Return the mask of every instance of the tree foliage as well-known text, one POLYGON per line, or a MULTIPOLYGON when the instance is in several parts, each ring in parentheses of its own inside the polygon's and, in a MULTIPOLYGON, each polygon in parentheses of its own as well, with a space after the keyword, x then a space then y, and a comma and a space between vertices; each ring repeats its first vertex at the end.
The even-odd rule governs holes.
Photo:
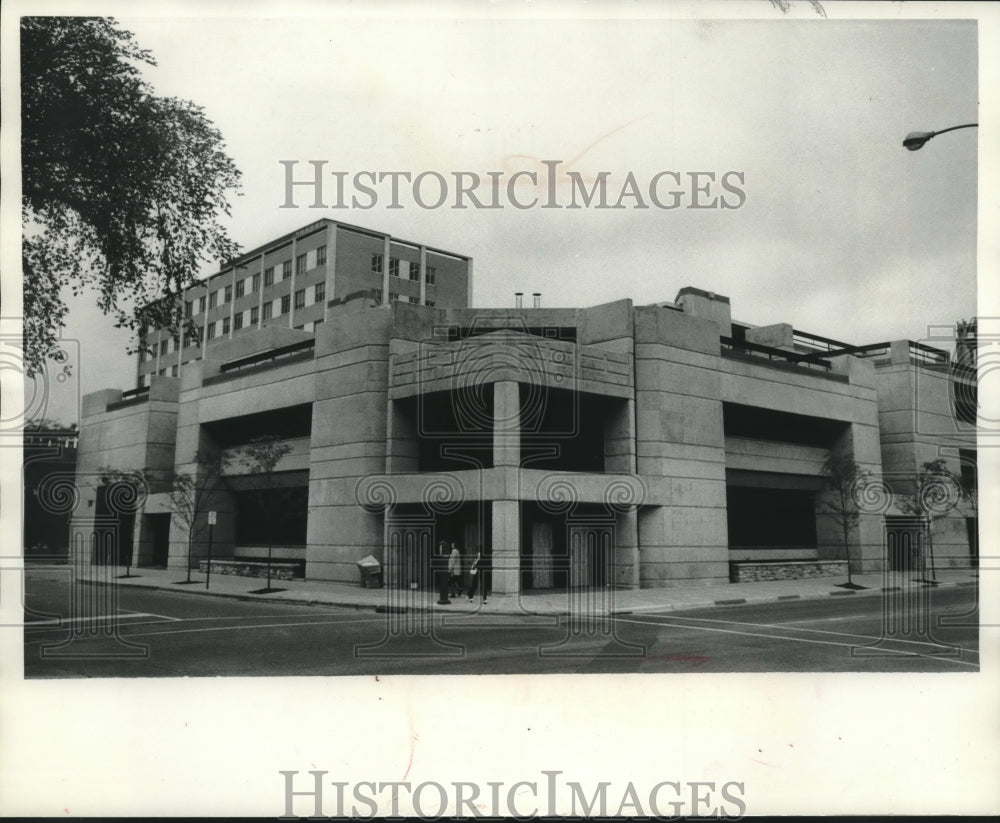
POLYGON ((67 311, 64 288, 77 295, 86 289, 96 289, 98 307, 115 318, 118 326, 138 331, 155 324, 177 332, 184 321, 179 308, 184 288, 196 280, 203 263, 228 261, 239 251, 218 219, 229 214, 228 194, 239 189, 240 173, 224 151, 223 139, 199 107, 184 99, 158 97, 140 74, 141 64, 155 65, 154 58, 111 18, 65 17, 25 17, 21 19, 22 218, 23 236, 25 366, 28 374, 37 374, 53 351, 67 311))
POLYGON ((832 455, 825 460, 821 470, 824 486, 829 493, 828 497, 824 500, 824 508, 840 528, 841 532, 848 573, 848 585, 853 584, 850 556, 850 532, 858 523, 860 512, 857 500, 857 493, 870 476, 869 472, 847 455, 832 455))
POLYGON ((912 478, 914 493, 910 496, 900 496, 899 501, 900 508, 909 515, 923 519, 927 524, 926 534, 927 552, 923 562, 930 560, 932 579, 936 579, 933 537, 933 527, 934 523, 947 517, 958 507, 963 498, 963 486, 960 478, 947 468, 946 462, 942 457, 931 461, 924 462, 912 478))

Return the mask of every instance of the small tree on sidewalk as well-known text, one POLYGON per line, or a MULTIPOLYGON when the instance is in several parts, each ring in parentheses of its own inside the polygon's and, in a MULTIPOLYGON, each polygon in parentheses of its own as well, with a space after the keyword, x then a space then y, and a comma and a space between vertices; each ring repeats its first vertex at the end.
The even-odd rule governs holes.
POLYGON ((185 530, 187 543, 187 583, 191 583, 191 561, 193 542, 204 531, 206 524, 201 516, 207 510, 212 492, 221 478, 228 462, 221 454, 200 451, 195 455, 196 473, 177 472, 173 474, 169 495, 173 514, 185 530))
POLYGON ((262 476, 264 481, 264 489, 258 493, 262 511, 266 514, 269 525, 267 536, 268 543, 267 564, 267 583, 265 591, 271 592, 271 565, 273 545, 273 537, 270 528, 274 521, 276 512, 283 501, 276 499, 275 468, 280 460, 292 450, 292 446, 274 434, 252 440, 243 450, 245 461, 251 473, 262 476))
MULTIPOLYGON (((121 525, 121 515, 133 515, 144 507, 153 483, 151 473, 141 469, 119 469, 108 466, 98 468, 98 475, 107 508, 116 515, 121 525)), ((124 552, 125 573, 122 577, 131 578, 132 552, 124 552)), ((121 554, 121 547, 116 539, 114 550, 116 566, 121 554)))
POLYGON ((914 494, 909 497, 900 497, 899 506, 909 514, 919 518, 926 523, 926 535, 927 551, 922 557, 925 581, 936 584, 936 573, 933 538, 933 524, 945 518, 955 510, 962 498, 962 483, 948 468, 943 457, 923 463, 921 468, 913 477, 914 494), (926 581, 927 560, 930 559, 931 579, 926 581))
POLYGON ((972 519, 972 527, 969 531, 970 553, 973 561, 978 568, 979 550, 978 525, 978 473, 975 461, 964 463, 972 469, 967 472, 963 470, 959 477, 961 499, 968 507, 969 515, 972 519))
POLYGON ((841 531, 845 559, 847 563, 848 579, 846 587, 858 589, 865 588, 853 582, 849 547, 851 530, 856 527, 859 521, 860 512, 855 495, 860 486, 870 477, 870 473, 847 455, 831 455, 824 463, 821 470, 824 487, 828 494, 822 502, 823 510, 831 516, 841 531))

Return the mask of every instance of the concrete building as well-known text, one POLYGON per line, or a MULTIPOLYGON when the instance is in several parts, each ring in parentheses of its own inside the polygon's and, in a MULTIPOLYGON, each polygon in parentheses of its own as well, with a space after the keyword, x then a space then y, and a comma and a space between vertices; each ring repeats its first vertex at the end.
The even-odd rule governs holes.
MULTIPOLYGON (((907 341, 855 347, 779 324, 763 327, 732 321, 729 298, 694 288, 682 288, 674 302, 637 307, 629 299, 587 308, 471 309, 471 259, 323 220, 249 253, 185 298, 208 328, 229 316, 228 330, 175 352, 153 331, 159 357, 139 364, 139 389, 101 391, 85 397, 78 462, 82 503, 74 522, 84 535, 110 509, 101 498, 101 468, 142 469, 152 479, 149 498, 121 528, 137 565, 186 565, 187 530, 171 513, 168 478, 175 470, 208 480, 206 506, 216 512, 213 558, 253 562, 270 553, 311 579, 358 581, 357 562, 371 553, 383 563, 388 586, 428 586, 430 548, 443 538, 493 555, 493 591, 506 594, 557 587, 657 587, 686 582, 845 572, 843 537, 821 475, 826 458, 842 454, 890 485, 885 500, 866 500, 848 539, 853 571, 916 563, 920 545, 886 549, 904 524, 906 488, 923 462, 942 457, 957 476, 974 464, 974 420, 955 412, 955 372, 947 352, 907 341), (323 283, 322 298, 263 320, 262 307, 323 283), (270 473, 248 457, 248 446, 263 436, 281 444, 284 452, 270 473), (270 282, 267 274, 303 257, 286 282, 270 282), (204 455, 222 456, 218 477, 209 477, 204 455)), ((968 566, 975 527, 958 506, 932 525, 937 566, 968 566)), ((195 560, 207 554, 207 535, 199 526, 191 548, 195 560)), ((84 539, 77 550, 101 560, 84 539)))

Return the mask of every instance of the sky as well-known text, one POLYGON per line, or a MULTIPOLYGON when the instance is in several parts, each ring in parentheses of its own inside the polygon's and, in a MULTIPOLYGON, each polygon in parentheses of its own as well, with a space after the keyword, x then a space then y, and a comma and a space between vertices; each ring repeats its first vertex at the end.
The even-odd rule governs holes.
MULTIPOLYGON (((687 285, 729 296, 734 318, 756 325, 787 321, 798 329, 858 344, 900 338, 924 339, 929 325, 951 324, 976 313, 977 129, 942 135, 916 153, 901 148, 909 131, 938 129, 977 121, 977 33, 975 21, 823 20, 807 7, 786 20, 770 3, 760 2, 761 20, 544 19, 441 16, 434 19, 130 17, 117 18, 159 62, 144 73, 159 94, 194 100, 220 130, 244 180, 226 227, 245 250, 325 216, 469 255, 474 259, 473 304, 488 307, 512 305, 514 291, 541 292, 545 306, 585 306, 629 297, 638 304, 672 300, 687 285), (333 172, 377 171, 510 173, 556 159, 587 181, 606 170, 611 204, 631 171, 643 192, 658 171, 677 172, 686 191, 680 208, 616 209, 466 209, 418 207, 404 182, 400 208, 390 209, 387 183, 373 209, 313 209, 307 192, 295 191, 299 209, 285 209, 283 160, 297 160, 297 180, 310 176, 309 160, 325 160, 327 194, 333 189, 333 172), (715 172, 707 199, 726 193, 717 182, 727 171, 746 197, 739 208, 689 209, 691 172, 715 172)), ((65 338, 77 366, 71 379, 49 391, 50 416, 71 420, 80 393, 135 384, 135 361, 125 353, 129 338, 98 312, 89 296, 72 302, 65 338)), ((569 202, 569 177, 557 177, 561 202, 569 202)), ((528 184, 516 189, 523 202, 533 195, 528 184)))

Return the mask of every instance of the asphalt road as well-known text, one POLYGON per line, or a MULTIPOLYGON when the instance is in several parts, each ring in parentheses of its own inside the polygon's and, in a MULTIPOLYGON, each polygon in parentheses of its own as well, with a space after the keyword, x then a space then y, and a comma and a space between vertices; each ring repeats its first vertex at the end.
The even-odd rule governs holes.
MULTIPOLYGON (((183 591, 121 589, 117 605, 117 633, 93 619, 58 620, 71 614, 66 576, 41 571, 28 573, 25 590, 24 667, 27 678, 119 677, 657 672, 975 672, 979 668, 976 592, 972 587, 929 589, 930 609, 903 614, 900 603, 889 604, 889 626, 880 596, 848 596, 677 612, 623 614, 604 620, 490 614, 489 607, 470 615, 386 615, 367 610, 293 605, 219 598, 183 591), (941 616, 959 625, 939 626, 941 616)), ((93 586, 79 589, 88 597, 99 597, 101 590, 93 586)))

